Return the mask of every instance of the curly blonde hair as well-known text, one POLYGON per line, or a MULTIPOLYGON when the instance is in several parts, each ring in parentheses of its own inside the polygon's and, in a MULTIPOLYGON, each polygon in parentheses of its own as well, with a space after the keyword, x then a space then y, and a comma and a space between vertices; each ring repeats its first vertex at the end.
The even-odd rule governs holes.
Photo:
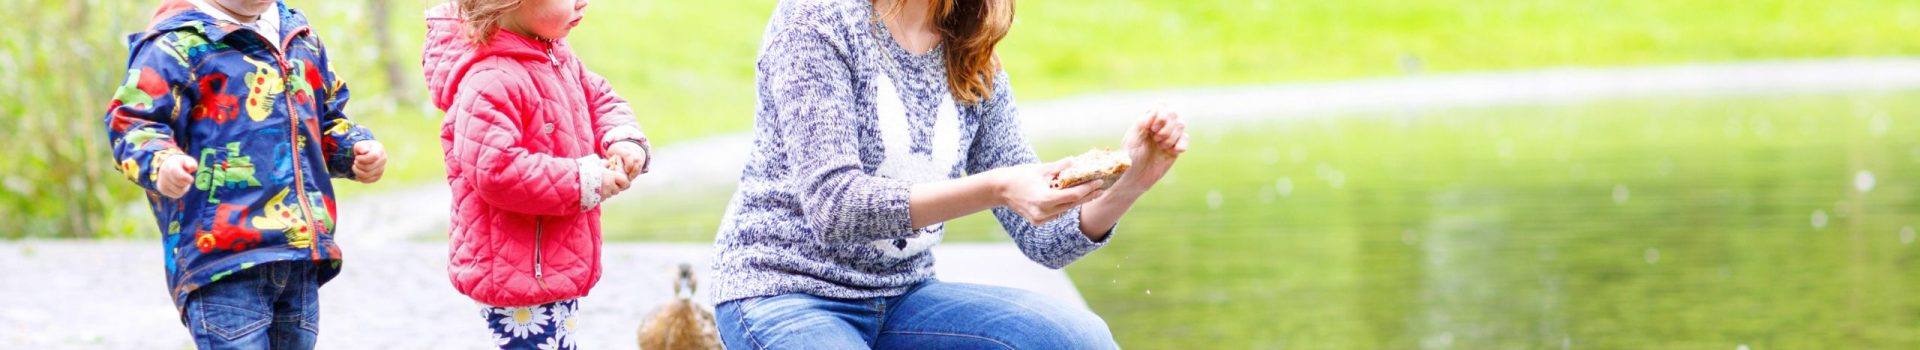
POLYGON ((521 0, 451 0, 466 24, 468 37, 477 46, 484 46, 499 29, 507 14, 520 7, 525 2, 521 0))

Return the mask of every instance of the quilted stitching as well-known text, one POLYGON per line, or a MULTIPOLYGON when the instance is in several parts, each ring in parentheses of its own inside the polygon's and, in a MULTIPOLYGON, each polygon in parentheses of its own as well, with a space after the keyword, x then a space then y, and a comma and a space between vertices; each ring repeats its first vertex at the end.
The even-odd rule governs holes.
POLYGON ((501 30, 483 49, 465 43, 460 23, 444 5, 428 12, 429 31, 423 65, 436 106, 447 112, 441 135, 454 201, 449 246, 449 275, 457 290, 484 304, 507 307, 534 305, 584 296, 599 279, 599 208, 582 205, 581 159, 594 159, 602 152, 608 131, 634 129, 632 137, 643 139, 629 106, 601 78, 587 71, 572 55, 565 41, 546 43, 501 30), (543 278, 535 281, 535 248, 539 250, 543 278), (549 63, 548 44, 560 63, 557 68, 549 63))

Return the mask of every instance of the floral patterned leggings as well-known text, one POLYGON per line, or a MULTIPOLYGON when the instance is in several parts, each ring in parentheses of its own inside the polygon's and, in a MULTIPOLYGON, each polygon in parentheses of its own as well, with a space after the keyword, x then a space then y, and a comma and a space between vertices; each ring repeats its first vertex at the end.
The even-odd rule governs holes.
POLYGON ((486 320, 489 327, 495 344, 504 349, 572 350, 577 348, 575 337, 572 335, 578 310, 576 298, 546 304, 522 307, 495 307, 482 304, 482 315, 486 320))

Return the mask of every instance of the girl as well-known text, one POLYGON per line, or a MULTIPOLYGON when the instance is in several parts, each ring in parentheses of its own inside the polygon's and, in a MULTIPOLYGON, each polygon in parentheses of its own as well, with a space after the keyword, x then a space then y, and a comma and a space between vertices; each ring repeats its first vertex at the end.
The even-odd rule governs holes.
POLYGON ((972 348, 1075 349, 1116 347, 1105 322, 1089 311, 1023 290, 937 281, 928 249, 942 238, 941 222, 990 208, 1028 258, 1051 268, 1061 268, 1107 243, 1120 216, 1170 169, 1187 144, 1183 121, 1173 112, 1155 112, 1135 123, 1122 139, 1134 167, 1104 191, 1096 181, 1065 189, 1049 189, 1048 180, 1067 164, 1040 164, 1021 131, 1007 77, 992 53, 1013 20, 1012 0, 782 0, 766 29, 757 66, 758 100, 753 151, 716 241, 716 318, 728 348, 972 348))
POLYGON ((583 18, 586 0, 456 0, 427 12, 428 34, 422 63, 436 107, 446 112, 441 137, 453 199, 449 270, 455 288, 479 303, 497 344, 504 348, 574 348, 571 325, 577 310, 576 299, 585 296, 601 276, 598 203, 626 189, 632 178, 645 172, 650 149, 627 103, 599 76, 586 70, 563 39, 583 18))

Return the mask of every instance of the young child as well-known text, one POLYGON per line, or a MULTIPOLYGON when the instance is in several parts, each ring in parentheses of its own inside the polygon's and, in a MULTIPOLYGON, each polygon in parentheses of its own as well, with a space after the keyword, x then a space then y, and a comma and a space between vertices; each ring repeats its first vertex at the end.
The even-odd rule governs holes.
POLYGON ((455 288, 479 303, 497 345, 506 348, 574 348, 571 326, 577 311, 576 299, 587 295, 600 276, 599 202, 626 189, 631 179, 647 170, 649 146, 625 100, 615 94, 603 78, 586 70, 563 39, 582 18, 586 0, 455 0, 427 11, 428 30, 423 57, 423 69, 436 106, 446 112, 441 137, 453 201, 449 270, 455 288))
POLYGON ((319 313, 317 289, 340 271, 341 253, 333 238, 336 216, 330 177, 373 183, 382 176, 386 159, 382 145, 342 113, 350 94, 332 68, 326 49, 301 13, 273 0, 167 0, 158 8, 147 31, 129 36, 131 56, 124 85, 118 88, 104 118, 117 167, 146 192, 165 244, 165 268, 175 304, 198 347, 205 349, 311 348, 315 343, 319 313))

